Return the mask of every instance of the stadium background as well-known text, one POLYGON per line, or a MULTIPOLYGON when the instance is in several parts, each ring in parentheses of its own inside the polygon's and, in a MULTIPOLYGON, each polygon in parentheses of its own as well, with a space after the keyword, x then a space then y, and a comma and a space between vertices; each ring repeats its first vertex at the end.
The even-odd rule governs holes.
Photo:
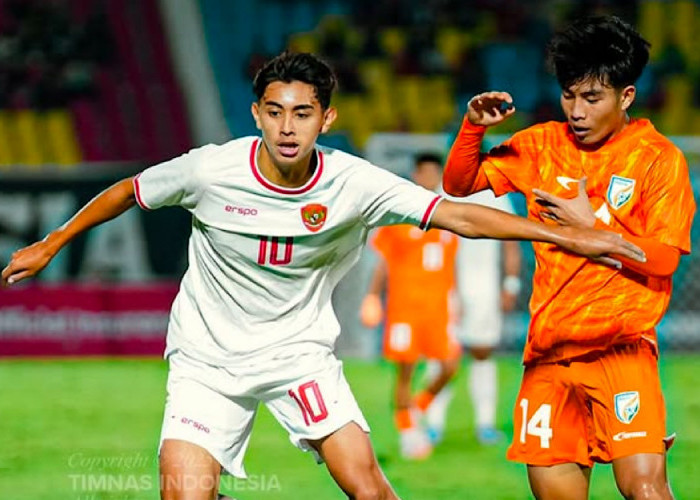
MULTIPOLYGON (((405 175, 412 152, 423 148, 445 152, 470 96, 488 88, 512 92, 519 113, 487 137, 493 144, 520 127, 539 121, 560 118, 557 84, 544 70, 542 48, 555 28, 584 14, 614 13, 635 24, 652 44, 651 64, 640 81, 633 114, 649 117, 686 152, 696 195, 700 192, 700 51, 694 34, 700 29, 700 7, 697 2, 666 0, 613 1, 395 0, 367 1, 177 0, 0 0, 0 263, 7 263, 12 251, 42 237, 103 188, 118 179, 198 145, 256 133, 250 114, 250 79, 263 60, 286 47, 319 53, 335 66, 341 82, 335 102, 341 118, 321 143, 354 152, 405 175)), ((124 462, 106 470, 122 484, 100 483, 93 467, 83 466, 79 480, 70 476, 79 460, 150 457, 143 469, 153 475, 153 448, 162 406, 164 364, 155 358, 162 347, 168 306, 184 268, 189 217, 183 210, 167 209, 149 213, 134 210, 70 244, 39 279, 0 294, 0 498, 43 498, 42 488, 30 493, 41 477, 28 473, 46 451, 41 443, 84 410, 86 433, 56 440, 50 465, 39 466, 63 494, 46 487, 46 498, 152 498, 155 487, 124 487, 124 462), (118 415, 130 397, 148 404, 118 435, 144 437, 145 441, 103 442, 113 427, 96 425, 102 408, 118 415), (117 355, 145 355, 138 359, 112 360, 117 355), (114 397, 104 402, 99 396, 109 388, 114 397)), ((388 396, 391 370, 377 360, 378 332, 364 331, 357 320, 357 309, 373 256, 368 252, 350 277, 341 283, 334 299, 344 330, 337 347, 347 364, 352 383, 375 428, 374 440, 387 461, 393 456, 388 396)), ((700 259, 693 255, 684 258, 676 275, 671 308, 660 329, 672 423, 689 422, 700 406, 691 378, 700 345, 698 279, 700 259)), ((450 487, 438 495, 419 493, 421 469, 405 463, 389 467, 406 498, 450 498, 448 491, 469 492, 478 476, 456 482, 443 477, 463 474, 460 464, 476 457, 494 469, 485 473, 492 484, 512 473, 500 450, 486 452, 464 441, 468 424, 455 420, 453 456, 437 454, 425 470, 450 487)), ((524 287, 516 312, 508 317, 501 361, 505 371, 502 424, 506 429, 518 376, 517 359, 525 333, 528 286, 524 287)), ((280 491, 270 486, 270 469, 251 452, 266 487, 228 486, 242 498, 295 498, 291 480, 280 479, 280 491)), ((517 471, 510 494, 488 489, 483 498, 526 498, 525 477, 517 471)), ((696 465, 680 467, 678 459, 676 476, 691 484, 696 465)), ((526 255, 523 277, 527 284, 534 264, 528 243, 523 245, 526 255)), ((676 456, 690 451, 700 438, 692 435, 676 456)), ((323 476, 305 459, 301 474, 323 476)), ((680 498, 700 498, 700 491, 687 486, 680 498)), ((303 490, 335 498, 318 484, 303 490)), ((455 410, 467 415, 468 402, 458 400, 455 410)), ((272 433, 282 433, 264 419, 272 433)), ((700 229, 693 227, 694 246, 700 229)))

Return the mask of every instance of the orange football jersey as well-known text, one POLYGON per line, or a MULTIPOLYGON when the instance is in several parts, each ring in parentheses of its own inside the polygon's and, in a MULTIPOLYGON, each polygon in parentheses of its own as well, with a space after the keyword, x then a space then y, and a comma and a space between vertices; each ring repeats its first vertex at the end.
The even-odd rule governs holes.
MULTIPOLYGON (((586 151, 579 148, 566 123, 550 122, 523 130, 485 156, 481 167, 496 195, 518 190, 526 196, 529 218, 553 224, 539 215, 540 208, 532 192, 535 187, 562 197, 576 197, 578 178, 587 177, 587 192, 597 217, 614 229, 623 228, 632 235, 649 238, 677 248, 684 254, 690 252, 690 229, 696 208, 689 179, 687 164, 680 150, 656 130, 648 120, 634 118, 621 132, 596 151, 586 151)), ((619 271, 566 252, 551 244, 533 243, 536 261, 530 305, 531 321, 523 361, 566 359, 621 343, 632 342, 643 335, 655 342, 655 328, 667 308, 671 293, 671 278, 648 277, 626 269, 619 271)))
POLYGON ((397 312, 410 313, 411 317, 421 317, 427 315, 447 316, 449 297, 455 286, 455 261, 458 242, 457 236, 445 230, 433 229, 423 231, 416 227, 408 225, 382 226, 373 236, 372 245, 380 253, 387 263, 388 270, 387 319, 395 316, 397 312))

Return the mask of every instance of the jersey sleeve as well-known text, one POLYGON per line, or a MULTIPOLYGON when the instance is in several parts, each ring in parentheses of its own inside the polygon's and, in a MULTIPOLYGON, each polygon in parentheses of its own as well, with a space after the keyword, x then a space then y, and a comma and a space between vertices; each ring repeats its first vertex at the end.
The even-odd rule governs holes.
POLYGON ((657 158, 645 179, 643 185, 642 197, 645 201, 645 219, 646 237, 651 237, 660 242, 677 248, 683 253, 690 253, 690 231, 696 207, 690 182, 687 164, 683 155, 674 145, 669 145, 657 158))
POLYGON ((482 156, 480 167, 485 174, 492 189, 497 196, 510 192, 523 192, 538 184, 537 153, 542 142, 541 131, 537 129, 529 128, 515 134, 509 139, 491 149, 488 153, 482 156))
POLYGON ((430 221, 441 196, 381 168, 368 164, 366 168, 358 169, 355 188, 359 191, 359 209, 363 220, 370 227, 403 224, 410 224, 425 230, 428 229, 430 221))
POLYGON ((143 208, 149 210, 167 206, 181 206, 189 210, 193 210, 201 196, 203 186, 201 170, 208 146, 191 150, 191 151, 171 160, 149 167, 134 178, 134 188, 137 202, 143 208))

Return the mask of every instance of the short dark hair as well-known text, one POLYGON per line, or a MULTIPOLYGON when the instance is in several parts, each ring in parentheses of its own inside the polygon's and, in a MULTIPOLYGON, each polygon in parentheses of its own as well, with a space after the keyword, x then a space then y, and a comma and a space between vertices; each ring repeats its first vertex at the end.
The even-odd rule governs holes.
POLYGON ((615 16, 597 16, 583 19, 573 23, 554 35, 547 48, 547 61, 550 69, 556 77, 561 87, 565 89, 585 79, 594 78, 605 84, 617 89, 634 84, 641 74, 648 61, 650 44, 631 26, 615 16))
POLYGON ((285 51, 265 63, 255 76, 253 82, 253 90, 259 101, 263 97, 266 87, 271 83, 278 81, 289 83, 293 81, 298 81, 312 85, 315 89, 316 96, 323 109, 327 109, 330 105, 332 94, 337 85, 337 78, 329 65, 316 55, 308 53, 297 53, 285 51))
POLYGON ((414 166, 417 166, 423 163, 437 163, 442 169, 442 157, 438 153, 430 152, 422 152, 415 155, 414 160, 414 166))

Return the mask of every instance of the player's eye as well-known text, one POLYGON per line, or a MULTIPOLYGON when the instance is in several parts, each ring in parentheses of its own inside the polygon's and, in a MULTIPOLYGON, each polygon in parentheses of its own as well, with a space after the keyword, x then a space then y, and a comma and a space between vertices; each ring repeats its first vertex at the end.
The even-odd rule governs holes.
POLYGON ((268 115, 272 117, 276 117, 280 115, 281 113, 279 111, 275 110, 269 110, 268 113, 268 115))
POLYGON ((297 117, 301 119, 304 119, 309 117, 310 115, 307 113, 297 113, 297 117))

